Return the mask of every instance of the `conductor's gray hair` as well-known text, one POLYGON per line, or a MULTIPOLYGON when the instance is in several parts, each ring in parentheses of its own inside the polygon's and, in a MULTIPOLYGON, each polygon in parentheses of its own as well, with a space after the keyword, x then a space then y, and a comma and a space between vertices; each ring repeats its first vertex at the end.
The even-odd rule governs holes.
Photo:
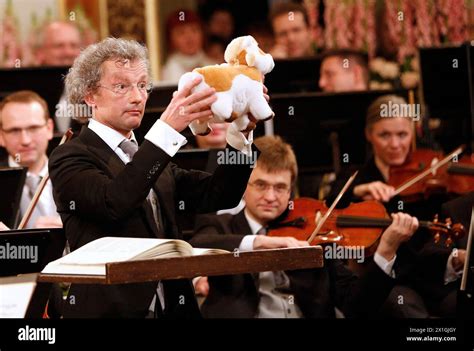
POLYGON ((117 38, 107 38, 98 43, 93 44, 84 49, 74 62, 65 78, 65 87, 68 104, 80 104, 84 103, 85 96, 90 92, 94 92, 101 78, 102 72, 102 65, 105 61, 114 60, 126 60, 133 61, 137 60, 144 61, 146 64, 149 78, 151 75, 151 70, 148 58, 148 51, 146 47, 133 40, 128 40, 117 38))

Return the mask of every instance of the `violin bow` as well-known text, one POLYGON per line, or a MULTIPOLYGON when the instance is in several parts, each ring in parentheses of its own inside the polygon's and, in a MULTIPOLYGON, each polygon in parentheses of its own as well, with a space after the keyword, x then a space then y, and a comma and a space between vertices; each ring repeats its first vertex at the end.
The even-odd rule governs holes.
POLYGON ((349 178, 344 186, 337 196, 324 216, 319 220, 315 229, 307 241, 309 244, 313 241, 315 237, 319 232, 322 227, 331 214, 334 209, 342 197, 350 186, 354 180, 358 173, 358 171, 357 171, 349 178))
POLYGON ((397 188, 394 193, 393 196, 397 195, 418 182, 439 168, 443 166, 448 163, 451 159, 460 154, 464 151, 464 147, 460 146, 455 150, 443 159, 424 171, 413 177, 397 188))
MULTIPOLYGON (((44 189, 49 178, 49 174, 46 174, 42 179, 23 217, 17 229, 24 229, 30 219, 32 214, 41 195, 44 189)), ((58 146, 63 144, 69 140, 72 137, 73 133, 70 127, 63 136, 58 146)))
POLYGON ((463 273, 460 286, 460 290, 462 291, 466 291, 468 275, 468 273, 470 262, 470 257, 472 250, 474 237, 474 207, 473 205, 471 212, 471 219, 469 231, 468 240, 466 248, 466 255, 463 269, 463 273))

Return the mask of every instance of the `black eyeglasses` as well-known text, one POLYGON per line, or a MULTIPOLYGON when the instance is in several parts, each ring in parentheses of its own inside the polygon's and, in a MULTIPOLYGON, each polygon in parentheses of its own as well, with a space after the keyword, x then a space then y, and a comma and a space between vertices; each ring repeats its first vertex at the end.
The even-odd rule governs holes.
MULTIPOLYGON (((109 90, 118 95, 125 95, 131 92, 131 91, 135 85, 133 84, 118 83, 111 86, 113 87, 109 87, 102 85, 97 85, 97 87, 105 88, 105 89, 109 90)), ((136 84, 136 85, 138 89, 142 94, 147 93, 145 94, 149 94, 152 92, 153 88, 153 83, 140 82, 136 84)))
POLYGON ((262 181, 256 181, 252 183, 248 183, 249 185, 254 187, 257 191, 262 193, 267 191, 268 189, 273 188, 275 192, 279 195, 287 194, 290 190, 290 187, 286 184, 282 183, 272 184, 262 181))
POLYGON ((47 124, 46 122, 45 124, 41 125, 34 125, 23 128, 2 129, 3 132, 8 135, 12 137, 17 138, 22 134, 22 131, 26 131, 28 135, 34 135, 41 131, 47 124))

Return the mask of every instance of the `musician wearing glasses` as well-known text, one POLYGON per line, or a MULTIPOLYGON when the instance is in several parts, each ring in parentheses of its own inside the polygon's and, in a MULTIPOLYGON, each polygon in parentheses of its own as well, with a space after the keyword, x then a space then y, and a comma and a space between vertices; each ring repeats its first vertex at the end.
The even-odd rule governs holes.
MULTIPOLYGON (((0 162, 0 167, 26 167, 28 171, 20 203, 20 217, 25 213, 32 199, 41 180, 48 173, 48 158, 46 154, 49 142, 53 136, 53 121, 50 117, 46 102, 37 94, 32 91, 18 91, 6 97, 0 104, 0 145, 4 147, 8 154, 8 158, 0 162)), ((52 184, 48 181, 25 228, 45 228, 62 227, 62 222, 57 212, 52 193, 52 184)))
MULTIPOLYGON (((179 93, 175 93, 169 105, 145 136, 144 142, 138 146, 133 130, 140 126, 151 87, 150 67, 146 48, 135 41, 107 38, 101 42, 87 47, 75 61, 65 80, 68 102, 72 104, 87 104, 93 115, 78 137, 57 148, 52 154, 49 168, 54 190, 54 197, 64 224, 65 232, 72 251, 89 242, 104 236, 158 238, 182 238, 175 214, 183 207, 199 212, 208 212, 235 206, 239 201, 245 189, 252 168, 248 165, 225 164, 219 165, 213 175, 203 172, 182 170, 171 162, 174 155, 187 141, 181 133, 194 119, 206 121, 212 117, 210 106, 216 99, 215 90, 210 89, 197 93, 190 92, 201 81, 197 80, 190 83, 179 93)), ((147 317, 194 318, 200 316, 190 280, 173 280, 116 286, 72 285, 69 294, 75 299, 69 299, 64 309, 64 317, 147 317)), ((244 134, 229 128, 227 135, 228 151, 249 156, 254 152, 251 133, 244 134)))
MULTIPOLYGON (((338 260, 327 258, 323 269, 282 272, 265 272, 253 275, 249 274, 218 277, 201 278, 195 282, 197 292, 207 296, 201 307, 204 318, 330 318, 335 316, 335 307, 339 308, 348 317, 363 317, 374 316, 388 295, 395 281, 392 277, 392 268, 396 259, 396 252, 401 243, 409 239, 418 226, 417 219, 406 214, 398 213, 393 216, 393 222, 382 234, 374 259, 367 274, 359 279, 338 260)), ((195 232, 191 242, 194 246, 216 248, 241 251, 308 246, 308 242, 296 240, 292 237, 275 237, 266 235, 270 224, 281 220, 285 213, 291 206, 290 200, 297 176, 297 162, 292 148, 278 137, 267 136, 255 139, 255 143, 261 153, 256 166, 251 175, 244 196, 246 207, 239 214, 209 215, 198 216, 195 232)))

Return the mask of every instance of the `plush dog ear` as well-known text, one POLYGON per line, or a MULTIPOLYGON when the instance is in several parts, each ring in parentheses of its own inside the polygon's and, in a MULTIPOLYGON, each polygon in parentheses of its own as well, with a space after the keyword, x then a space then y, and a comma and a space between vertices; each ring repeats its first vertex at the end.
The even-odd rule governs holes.
POLYGON ((245 58, 247 65, 251 67, 255 66, 256 58, 256 57, 255 53, 247 51, 245 58))
POLYGON ((243 45, 244 37, 238 37, 230 42, 227 47, 224 54, 225 61, 230 64, 237 58, 240 52, 244 49, 243 45))

